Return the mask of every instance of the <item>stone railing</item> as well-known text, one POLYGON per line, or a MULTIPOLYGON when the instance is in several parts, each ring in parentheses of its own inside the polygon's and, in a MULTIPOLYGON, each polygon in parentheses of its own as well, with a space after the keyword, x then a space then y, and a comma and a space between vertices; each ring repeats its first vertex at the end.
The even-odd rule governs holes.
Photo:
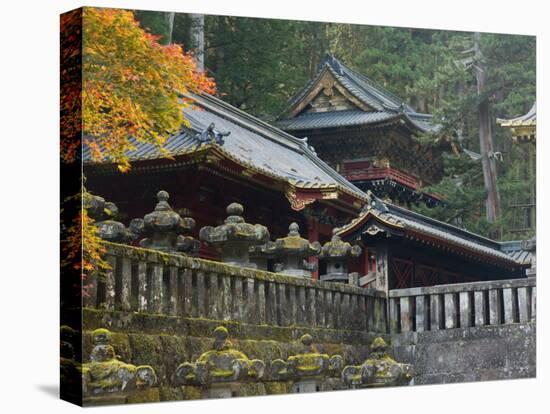
POLYGON ((500 325, 516 323, 523 323, 535 320, 536 308, 536 283, 533 278, 496 281, 479 282, 393 290, 389 291, 389 317, 390 333, 396 333, 414 331, 418 332, 489 325, 500 325))
POLYGON ((169 254, 153 250, 106 242, 106 260, 111 267, 104 274, 89 281, 88 296, 84 298, 84 306, 90 308, 208 319, 261 325, 286 326, 299 326, 387 333, 386 299, 383 293, 354 286, 295 277, 174 254, 169 254))

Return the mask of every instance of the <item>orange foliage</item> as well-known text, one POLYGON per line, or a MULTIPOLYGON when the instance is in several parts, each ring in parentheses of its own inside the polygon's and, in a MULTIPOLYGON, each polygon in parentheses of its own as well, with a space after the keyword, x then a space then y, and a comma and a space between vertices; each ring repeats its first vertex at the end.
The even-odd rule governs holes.
MULTIPOLYGON (((90 148, 93 160, 99 161, 106 159, 117 164, 121 171, 127 171, 130 167, 126 153, 135 148, 135 142, 152 143, 161 149, 168 136, 178 131, 186 122, 181 109, 188 104, 180 95, 189 91, 215 93, 215 86, 213 80, 197 70, 196 63, 191 54, 185 53, 178 44, 161 45, 156 37, 143 30, 130 11, 111 9, 84 8, 82 18, 82 130, 85 144, 90 148)), ((73 102, 79 97, 75 90, 62 100, 62 106, 68 108, 78 106, 73 102)), ((70 162, 75 153, 74 144, 64 143, 64 160, 70 162)), ((70 130, 78 126, 76 120, 66 120, 62 126, 70 130)), ((61 24, 69 27, 75 24, 75 19, 68 18, 61 24)), ((63 58, 70 58, 72 51, 65 51, 63 58)))
MULTIPOLYGON (((65 256, 61 266, 70 266, 72 270, 78 272, 81 276, 82 295, 86 297, 89 277, 94 273, 99 277, 110 267, 103 257, 106 251, 105 246, 101 243, 101 239, 97 233, 97 229, 94 224, 94 220, 88 215, 88 211, 82 207, 78 212, 76 216, 67 228, 66 236, 62 243, 62 249, 65 256)), ((91 196, 84 188, 82 193, 69 198, 66 202, 74 202, 79 200, 81 195, 83 199, 91 196)))

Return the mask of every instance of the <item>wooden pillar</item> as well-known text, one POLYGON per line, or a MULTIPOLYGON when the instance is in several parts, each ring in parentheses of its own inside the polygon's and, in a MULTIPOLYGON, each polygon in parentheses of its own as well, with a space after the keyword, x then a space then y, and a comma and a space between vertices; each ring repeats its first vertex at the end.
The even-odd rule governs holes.
MULTIPOLYGON (((310 218, 307 223, 308 239, 310 242, 319 241, 319 224, 316 218, 310 218)), ((319 261, 318 257, 310 257, 309 260, 310 263, 316 263, 316 270, 311 272, 312 279, 319 279, 319 261)))

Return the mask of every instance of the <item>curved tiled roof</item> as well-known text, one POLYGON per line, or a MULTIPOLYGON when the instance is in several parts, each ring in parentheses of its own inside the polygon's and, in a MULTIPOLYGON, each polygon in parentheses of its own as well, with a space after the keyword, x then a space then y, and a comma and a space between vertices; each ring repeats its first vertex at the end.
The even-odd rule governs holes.
POLYGON ((525 265, 524 260, 519 260, 503 251, 500 243, 452 225, 428 217, 380 200, 369 191, 367 195, 370 201, 367 206, 359 216, 347 225, 339 229, 337 234, 344 237, 355 231, 362 231, 364 226, 372 216, 377 220, 393 228, 422 235, 432 239, 439 240, 442 244, 451 245, 456 248, 512 265, 525 265))
MULTIPOLYGON (((210 95, 189 95, 193 105, 184 109, 185 117, 191 126, 183 128, 179 133, 168 138, 163 147, 172 157, 189 153, 214 145, 219 152, 241 164, 301 188, 324 188, 331 187, 338 188, 364 201, 366 194, 352 184, 317 157, 313 150, 304 139, 300 139, 286 133, 210 95), (206 130, 213 123, 216 132, 230 132, 221 145, 202 142, 199 137, 200 133, 206 130)), ((136 148, 127 154, 131 162, 164 158, 167 156, 156 145, 134 142, 136 148)), ((89 148, 85 147, 82 152, 85 165, 98 164, 92 160, 89 148)))
POLYGON ((413 108, 400 98, 365 76, 352 70, 332 55, 327 54, 319 65, 317 73, 305 87, 290 100, 290 108, 294 107, 302 101, 316 84, 323 73, 328 70, 341 85, 350 93, 366 105, 374 109, 373 113, 362 111, 341 111, 349 113, 339 116, 334 115, 337 111, 316 113, 314 117, 309 117, 313 114, 299 114, 296 118, 281 119, 277 125, 285 129, 292 130, 354 125, 378 123, 384 115, 386 118, 397 117, 402 115, 409 120, 414 127, 424 132, 437 130, 439 126, 431 123, 432 115, 417 113, 413 108), (348 112, 362 112, 366 115, 361 117, 357 114, 352 114, 348 112))
POLYGON ((526 265, 530 265, 532 262, 534 256, 534 252, 530 250, 525 249, 522 245, 522 241, 509 241, 505 242, 500 242, 501 248, 502 251, 507 254, 511 257, 517 262, 526 265))
POLYGON ((346 110, 330 112, 305 113, 294 118, 290 118, 280 121, 277 125, 287 131, 320 128, 333 127, 350 126, 374 123, 395 119, 399 115, 386 112, 377 111, 375 112, 367 112, 360 110, 346 110))
POLYGON ((536 112, 536 101, 529 111, 525 114, 521 116, 515 118, 509 119, 497 119, 497 122, 502 126, 506 127, 525 126, 529 126, 536 125, 536 121, 537 117, 536 112))

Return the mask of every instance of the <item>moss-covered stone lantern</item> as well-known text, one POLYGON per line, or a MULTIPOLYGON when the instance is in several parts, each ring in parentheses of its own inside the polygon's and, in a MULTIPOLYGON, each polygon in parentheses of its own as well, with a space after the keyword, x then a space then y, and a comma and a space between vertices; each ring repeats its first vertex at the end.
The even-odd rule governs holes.
POLYGON ((339 379, 343 365, 343 358, 339 355, 330 356, 326 354, 319 353, 313 345, 312 335, 305 334, 299 339, 300 351, 286 360, 277 359, 271 362, 270 379, 274 381, 292 381, 292 392, 297 393, 314 392, 323 390, 323 386, 327 378, 332 377, 338 377, 339 379))
POLYGON ((348 283, 349 278, 348 267, 348 263, 350 259, 360 257, 362 249, 358 246, 352 246, 350 243, 342 241, 340 237, 336 233, 338 229, 334 229, 331 241, 324 244, 321 250, 320 258, 326 262, 326 274, 320 276, 320 279, 324 281, 339 282, 348 283))
POLYGON ((252 246, 262 245, 268 241, 269 237, 269 232, 266 227, 258 224, 254 224, 246 223, 242 215, 244 210, 242 205, 237 203, 232 203, 226 209, 228 216, 222 225, 215 227, 207 226, 200 229, 199 238, 207 244, 215 247, 220 251, 222 261, 226 263, 239 266, 256 268, 256 264, 252 263, 249 258, 249 251, 252 246))
POLYGON ((145 388, 154 386, 158 380, 152 367, 147 365, 141 366, 137 366, 125 363, 117 359, 114 348, 111 344, 111 332, 106 329, 101 328, 95 330, 92 334, 94 346, 90 356, 90 362, 83 364, 82 369, 83 385, 83 391, 85 395, 93 395, 109 393, 113 393, 145 388))
POLYGON ((176 370, 174 377, 177 386, 189 385, 200 386, 205 397, 230 397, 239 394, 240 385, 245 382, 256 382, 263 378, 265 366, 263 361, 255 359, 250 360, 244 353, 233 348, 232 344, 227 338, 229 333, 225 327, 219 326, 214 331, 214 340, 213 349, 202 354, 194 363, 186 362, 179 365, 176 370))
POLYGON ((168 192, 164 191, 158 191, 157 196, 158 202, 155 207, 154 211, 144 216, 144 219, 133 219, 130 223, 130 227, 133 232, 145 238, 140 241, 141 247, 157 250, 170 253, 178 252, 188 255, 195 255, 198 251, 200 247, 200 242, 192 237, 183 235, 190 233, 196 225, 194 219, 187 217, 182 218, 179 214, 172 209, 168 202, 169 196, 168 192))
POLYGON ((289 232, 287 237, 277 239, 267 250, 267 251, 275 256, 279 262, 275 268, 275 272, 297 277, 311 278, 311 272, 316 269, 314 264, 306 262, 308 258, 319 254, 322 246, 316 241, 312 243, 300 236, 298 223, 292 222, 289 227, 289 232))
POLYGON ((136 235, 122 223, 115 220, 118 215, 118 208, 113 202, 106 202, 104 198, 96 195, 86 194, 83 198, 83 207, 87 210, 88 214, 95 222, 94 224, 97 229, 98 236, 104 240, 117 243, 125 243, 135 239, 136 235))
POLYGON ((275 259, 275 254, 273 253, 274 243, 273 241, 269 241, 264 244, 260 245, 251 246, 249 250, 249 256, 251 261, 255 264, 258 269, 265 270, 269 270, 269 263, 275 259))
POLYGON ((361 366, 346 366, 342 372, 342 380, 349 386, 353 388, 359 388, 389 386, 407 385, 410 384, 414 374, 413 366, 411 364, 397 363, 389 353, 389 346, 381 337, 377 337, 372 343, 370 347, 371 352, 368 359, 361 366))

